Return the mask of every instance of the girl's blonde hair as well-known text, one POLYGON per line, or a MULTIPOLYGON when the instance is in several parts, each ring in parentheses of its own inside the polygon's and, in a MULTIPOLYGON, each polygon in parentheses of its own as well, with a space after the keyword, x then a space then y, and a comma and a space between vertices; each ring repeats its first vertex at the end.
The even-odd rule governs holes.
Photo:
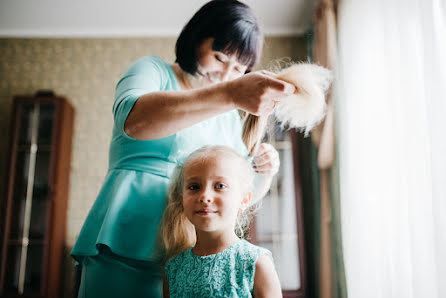
MULTIPOLYGON (((166 260, 195 245, 196 239, 195 229, 193 225, 185 216, 182 201, 184 174, 185 167, 192 162, 199 161, 205 161, 210 155, 229 156, 240 161, 241 169, 247 169, 240 174, 244 176, 241 185, 245 186, 246 193, 253 191, 253 186, 254 174, 250 161, 229 147, 223 146, 205 146, 195 151, 187 158, 183 164, 179 164, 175 169, 171 179, 167 194, 167 204, 163 216, 161 226, 161 235, 165 250, 166 260)), ((246 234, 251 219, 254 214, 258 202, 251 201, 243 211, 239 211, 236 221, 235 231, 238 237, 243 238, 246 234)))
POLYGON ((257 116, 246 112, 242 112, 241 116, 243 120, 242 139, 249 152, 251 156, 254 156, 260 143, 261 143, 262 139, 265 134, 268 118, 268 116, 257 116))

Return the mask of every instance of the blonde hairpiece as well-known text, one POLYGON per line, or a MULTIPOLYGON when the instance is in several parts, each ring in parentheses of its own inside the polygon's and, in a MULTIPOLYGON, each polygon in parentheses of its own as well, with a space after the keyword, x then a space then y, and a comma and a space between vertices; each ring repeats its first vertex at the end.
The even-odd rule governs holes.
POLYGON ((282 127, 286 126, 290 128, 295 128, 305 132, 306 137, 309 133, 325 117, 327 107, 325 99, 325 95, 329 88, 332 80, 332 73, 327 69, 319 65, 308 63, 297 63, 285 69, 278 74, 279 79, 289 82, 297 87, 296 91, 294 94, 280 100, 274 112, 276 119, 281 123, 282 127))
MULTIPOLYGON (((327 106, 325 100, 325 95, 331 85, 332 79, 332 75, 331 71, 319 65, 308 63, 294 63, 288 59, 276 60, 274 64, 271 68, 277 73, 277 77, 296 86, 296 92, 289 96, 280 100, 274 112, 275 117, 282 127, 295 128, 304 132, 306 137, 316 125, 322 121, 326 113, 327 106)), ((255 155, 256 150, 264 135, 266 128, 267 120, 266 116, 259 117, 245 112, 244 118, 242 138, 251 155, 255 155)))

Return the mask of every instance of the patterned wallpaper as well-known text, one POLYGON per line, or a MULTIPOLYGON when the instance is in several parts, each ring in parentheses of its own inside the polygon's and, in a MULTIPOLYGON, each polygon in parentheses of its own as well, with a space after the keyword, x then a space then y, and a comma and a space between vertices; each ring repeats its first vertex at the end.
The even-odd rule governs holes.
MULTIPOLYGON (((95 39, 91 38, 79 39, 20 39, 8 38, 0 40, 0 131, 4 132, 0 142, 0 191, 4 195, 8 147, 9 123, 13 96, 34 94, 41 89, 51 89, 57 94, 67 97, 75 108, 75 121, 70 179, 70 188, 67 218, 64 297, 69 297, 73 283, 73 263, 68 255, 77 237, 86 216, 95 199, 107 170, 108 156, 108 145, 110 140, 112 127, 112 108, 115 85, 131 63, 141 56, 155 54, 170 62, 174 61, 175 38, 163 38, 95 39)), ((294 37, 274 37, 266 39, 263 57, 260 68, 270 68, 272 59, 288 57, 294 60, 306 60, 306 46, 304 38, 294 37)))

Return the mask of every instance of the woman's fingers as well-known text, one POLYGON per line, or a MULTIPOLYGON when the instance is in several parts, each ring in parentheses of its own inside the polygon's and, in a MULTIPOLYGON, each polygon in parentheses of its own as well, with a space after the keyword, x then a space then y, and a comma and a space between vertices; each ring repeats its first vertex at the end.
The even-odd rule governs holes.
POLYGON ((280 101, 272 100, 270 101, 269 101, 268 105, 265 109, 265 112, 261 114, 266 116, 269 115, 274 112, 274 110, 276 106, 279 102, 280 101))
POLYGON ((296 90, 296 87, 293 85, 289 83, 282 80, 271 77, 269 77, 269 87, 272 89, 281 93, 283 93, 283 97, 293 94, 296 90))
POLYGON ((258 116, 268 115, 272 113, 275 107, 280 100, 294 93, 297 88, 291 84, 276 78, 272 75, 265 71, 259 71, 245 75, 241 78, 226 84, 229 90, 228 94, 231 101, 235 102, 238 108, 258 116))
POLYGON ((270 76, 274 78, 277 78, 277 74, 270 71, 265 70, 261 70, 260 72, 266 75, 270 76))
POLYGON ((254 159, 253 164, 254 165, 258 167, 267 166, 277 165, 279 164, 279 160, 278 155, 267 153, 266 154, 259 156, 254 159))
POLYGON ((253 162, 253 166, 256 172, 260 173, 269 174, 273 175, 276 174, 280 166, 280 162, 279 155, 276 149, 271 145, 266 143, 262 143, 259 147, 258 154, 254 158, 253 162))
POLYGON ((280 167, 280 163, 278 162, 267 162, 261 165, 254 164, 253 167, 255 171, 255 172, 264 174, 275 175, 278 171, 280 167))
POLYGON ((268 115, 272 113, 277 105, 281 99, 286 97, 294 93, 296 89, 295 86, 284 81, 274 78, 269 75, 266 75, 267 83, 265 84, 267 88, 264 92, 263 99, 265 103, 265 108, 264 112, 259 114, 268 115))
POLYGON ((278 78, 276 74, 272 72, 264 70, 259 71, 265 75, 269 77, 271 84, 270 86, 271 88, 284 93, 287 95, 289 95, 293 94, 296 90, 296 86, 288 82, 278 78))

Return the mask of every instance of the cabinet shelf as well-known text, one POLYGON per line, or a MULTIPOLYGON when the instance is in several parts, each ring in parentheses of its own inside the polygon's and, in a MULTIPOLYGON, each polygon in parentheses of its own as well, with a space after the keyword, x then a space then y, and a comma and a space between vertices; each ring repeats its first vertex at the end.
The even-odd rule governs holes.
MULTIPOLYGON (((30 152, 32 144, 30 143, 26 143, 28 144, 19 144, 17 150, 20 152, 30 152)), ((47 152, 51 151, 52 147, 51 144, 36 144, 38 149, 36 150, 41 151, 47 152)))
MULTIPOLYGON (((47 244, 45 240, 41 239, 29 239, 28 242, 28 246, 35 245, 45 245, 47 244)), ((9 239, 8 241, 8 245, 22 246, 23 245, 23 241, 20 239, 9 239)))

